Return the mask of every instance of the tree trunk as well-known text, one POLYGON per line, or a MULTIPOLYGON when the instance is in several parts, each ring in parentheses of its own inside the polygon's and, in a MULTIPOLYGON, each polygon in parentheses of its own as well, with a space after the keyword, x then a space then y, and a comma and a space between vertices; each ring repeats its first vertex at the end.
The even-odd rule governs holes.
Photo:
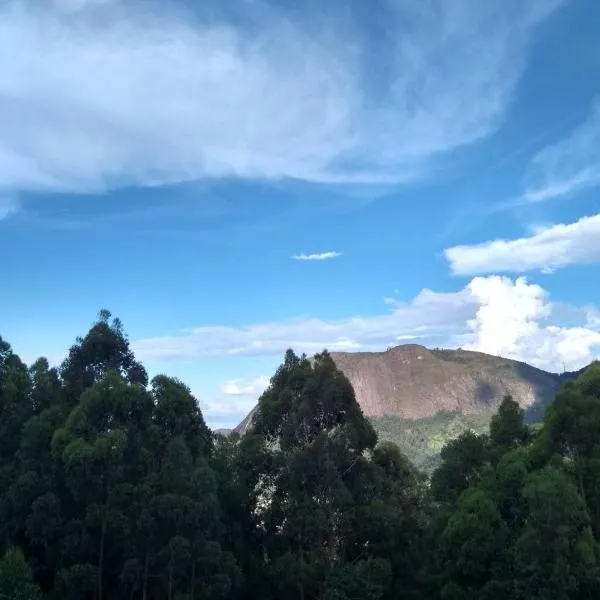
POLYGON ((587 504, 587 502, 584 484, 583 477, 582 467, 578 465, 579 477, 579 481, 580 493, 585 503, 587 504))
POLYGON ((149 561, 148 552, 146 552, 145 559, 144 567, 143 584, 142 598, 143 600, 147 600, 147 589, 148 577, 149 561))
POLYGON ((98 577, 97 586, 97 596, 98 600, 103 600, 103 573, 104 551, 105 542, 106 526, 106 513, 103 517, 102 523, 100 540, 99 557, 98 577))
POLYGON ((299 551, 300 559, 301 571, 298 583, 299 600, 305 600, 304 583, 304 554, 302 544, 302 534, 300 537, 300 544, 299 551))
POLYGON ((194 600, 195 594, 195 578, 196 562, 195 557, 193 557, 192 562, 191 583, 190 596, 190 600, 194 600))

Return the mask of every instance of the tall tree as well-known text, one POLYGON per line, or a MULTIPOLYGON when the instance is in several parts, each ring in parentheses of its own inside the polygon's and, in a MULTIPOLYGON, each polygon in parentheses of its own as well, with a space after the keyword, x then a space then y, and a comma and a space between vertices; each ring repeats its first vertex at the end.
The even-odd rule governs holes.
POLYGON ((515 568, 518 578, 518 590, 520 597, 528 600, 585 598, 592 597, 598 593, 597 574, 597 550, 590 527, 590 521, 584 501, 566 475, 551 467, 530 475, 523 491, 528 510, 526 523, 514 546, 515 568))
POLYGON ((462 492, 480 481, 488 463, 488 437, 467 431, 445 445, 441 452, 441 464, 432 475, 431 482, 432 495, 438 502, 451 504, 457 501, 462 492))
POLYGON ((77 343, 72 346, 67 357, 61 367, 61 375, 65 383, 67 398, 70 406, 76 405, 79 397, 86 388, 101 380, 112 370, 119 372, 128 382, 146 385, 148 381, 147 373, 142 365, 136 361, 119 319, 110 320, 111 316, 110 312, 106 310, 101 310, 97 319, 85 337, 77 339, 77 343))
POLYGON ((21 550, 17 548, 13 547, 8 549, 0 561, 0 598, 4 598, 12 600, 37 600, 41 597, 39 590, 33 581, 31 570, 21 550))
POLYGON ((579 491, 589 508, 593 527, 596 537, 600 539, 600 474, 600 363, 594 363, 575 381, 567 382, 546 413, 544 431, 538 443, 545 448, 547 457, 557 455, 563 458, 576 478, 579 491))
POLYGON ((353 501, 350 481, 365 451, 373 449, 377 440, 375 432, 360 410, 349 382, 326 352, 316 355, 312 361, 288 351, 283 364, 272 379, 270 386, 260 399, 253 431, 274 447, 273 470, 264 479, 264 523, 271 540, 268 549, 273 579, 276 589, 286 589, 301 600, 321 592, 327 573, 342 563, 352 539, 351 516, 353 501))
POLYGON ((490 449, 490 458, 496 463, 502 455, 508 451, 528 444, 531 440, 531 433, 529 428, 524 421, 524 411, 512 397, 510 395, 505 396, 498 410, 491 420, 490 425, 489 443, 490 449))

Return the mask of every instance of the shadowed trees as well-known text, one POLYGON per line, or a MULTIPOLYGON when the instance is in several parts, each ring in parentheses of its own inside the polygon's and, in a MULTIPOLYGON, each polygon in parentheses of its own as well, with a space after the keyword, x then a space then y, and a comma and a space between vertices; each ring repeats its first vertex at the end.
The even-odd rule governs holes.
POLYGON ((213 435, 187 385, 163 374, 149 381, 144 367, 135 359, 120 321, 103 310, 89 332, 75 343, 61 367, 55 369, 42 357, 28 368, 0 338, 0 598, 66 600, 397 600, 463 599, 580 600, 599 597, 600 473, 600 366, 592 365, 578 380, 565 384, 535 434, 523 421, 523 410, 507 396, 492 419, 488 436, 465 433, 442 449, 440 466, 428 481, 392 443, 378 443, 374 428, 361 412, 351 385, 326 351, 310 358, 288 351, 259 402, 252 426, 244 437, 213 435))

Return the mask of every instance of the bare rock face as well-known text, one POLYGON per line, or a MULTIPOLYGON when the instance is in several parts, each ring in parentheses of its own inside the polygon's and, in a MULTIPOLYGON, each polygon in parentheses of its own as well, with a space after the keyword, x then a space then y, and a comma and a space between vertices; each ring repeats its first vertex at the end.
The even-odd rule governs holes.
POLYGON ((550 401, 560 385, 557 376, 519 362, 470 351, 456 350, 432 350, 416 345, 403 345, 377 353, 333 353, 332 357, 341 371, 347 376, 354 388, 357 400, 366 416, 371 417, 395 416, 405 419, 419 419, 433 416, 441 412, 456 412, 466 415, 476 414, 494 409, 499 405, 505 395, 509 394, 526 410, 537 402, 550 401))
MULTIPOLYGON (((466 416, 490 413, 496 409, 505 395, 510 394, 522 407, 530 412, 551 402, 562 382, 573 374, 558 375, 538 369, 524 363, 476 352, 460 350, 430 350, 422 346, 412 344, 394 347, 382 352, 330 353, 336 365, 347 377, 355 390, 356 398, 364 413, 368 418, 395 417, 401 419, 416 420, 435 416, 440 413, 458 413, 466 416)), ((251 424, 255 408, 235 430, 242 435, 251 424)))

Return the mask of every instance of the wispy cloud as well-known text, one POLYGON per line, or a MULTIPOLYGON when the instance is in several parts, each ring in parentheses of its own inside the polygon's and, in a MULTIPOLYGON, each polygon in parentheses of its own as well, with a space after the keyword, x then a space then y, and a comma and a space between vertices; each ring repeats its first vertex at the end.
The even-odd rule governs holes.
POLYGON ((134 343, 136 353, 144 357, 161 360, 181 360, 196 359, 209 356, 253 356, 282 354, 287 348, 292 347, 297 351, 310 354, 325 348, 334 351, 368 350, 383 347, 403 336, 449 335, 456 327, 461 328, 467 320, 473 316, 476 305, 470 301, 468 289, 461 292, 445 294, 424 290, 409 303, 400 304, 391 311, 369 317, 356 316, 338 321, 325 321, 315 318, 298 318, 280 322, 251 324, 245 327, 215 326, 199 327, 184 335, 140 340, 134 343))
POLYGON ((588 119, 571 132, 566 138, 542 150, 533 158, 527 174, 527 187, 523 195, 518 199, 518 203, 533 203, 546 201, 570 195, 600 184, 600 100, 594 107, 588 119))
MULTIPOLYGON (((409 303, 399 304, 389 312, 366 317, 357 316, 338 321, 326 321, 314 318, 303 318, 287 321, 256 324, 245 327, 215 326, 200 327, 185 335, 146 339, 135 342, 134 348, 139 357, 163 360, 192 360, 210 356, 234 356, 281 355, 288 347, 310 354, 328 347, 329 351, 357 351, 382 350, 401 341, 418 339, 425 345, 463 347, 526 361, 546 369, 578 368, 600 354, 600 330, 596 312, 591 308, 560 310, 551 303, 547 291, 520 278, 515 280, 505 277, 477 277, 458 292, 442 293, 424 290, 409 303), (569 312, 569 324, 561 323, 558 319, 569 312)), ((244 388, 238 381, 232 391, 238 391, 244 388)))
POLYGON ((226 382, 221 388, 221 392, 226 395, 233 396, 259 396, 269 385, 271 379, 267 376, 259 376, 250 382, 237 379, 226 382))
POLYGON ((592 216, 585 217, 572 224, 559 224, 537 229, 533 236, 509 240, 496 240, 474 245, 452 247, 445 250, 445 255, 450 264, 453 275, 472 275, 492 273, 523 273, 535 270, 549 273, 572 264, 600 261, 600 214, 592 216))
POLYGON ((321 261, 336 258, 342 256, 342 252, 332 251, 327 252, 307 254, 302 253, 291 257, 293 260, 306 261, 321 261))
POLYGON ((9 196, 5 197, 0 196, 0 221, 6 219, 20 210, 18 201, 14 198, 9 196))
POLYGON ((357 4, 336 0, 337 10, 324 11, 321 3, 308 2, 302 12, 289 13, 268 0, 246 2, 213 1, 192 6, 177 2, 123 2, 94 0, 7 0, 0 9, 0 92, 3 102, 0 124, 0 189, 90 192, 127 185, 157 185, 209 177, 290 178, 326 182, 368 182, 401 181, 421 175, 439 154, 484 138, 498 127, 526 63, 527 52, 535 27, 563 3, 559 0, 455 0, 394 0, 369 8, 372 18, 364 19, 357 4), (386 68, 377 67, 368 57, 386 55, 386 68))

